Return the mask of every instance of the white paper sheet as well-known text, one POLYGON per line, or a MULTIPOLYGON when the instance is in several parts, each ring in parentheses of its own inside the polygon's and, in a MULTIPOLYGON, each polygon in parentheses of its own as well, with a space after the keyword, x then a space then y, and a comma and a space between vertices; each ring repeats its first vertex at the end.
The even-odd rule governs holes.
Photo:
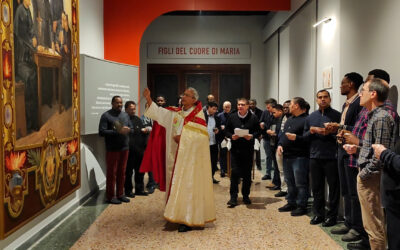
POLYGON ((238 135, 240 137, 244 137, 244 136, 249 134, 249 130, 248 129, 244 129, 236 128, 234 130, 235 135, 238 135))

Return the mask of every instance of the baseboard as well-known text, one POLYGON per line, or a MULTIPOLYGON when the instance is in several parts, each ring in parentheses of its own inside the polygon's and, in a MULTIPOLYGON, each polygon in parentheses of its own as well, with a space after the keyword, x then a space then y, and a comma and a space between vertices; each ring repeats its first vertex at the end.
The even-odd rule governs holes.
POLYGON ((75 202, 73 205, 60 215, 54 220, 40 230, 31 237, 28 239, 17 248, 15 249, 19 250, 23 250, 27 249, 35 243, 39 241, 45 234, 51 230, 61 221, 72 213, 75 209, 79 207, 87 201, 93 196, 97 193, 98 193, 100 189, 104 188, 106 184, 105 180, 103 183, 102 183, 93 190, 75 202))

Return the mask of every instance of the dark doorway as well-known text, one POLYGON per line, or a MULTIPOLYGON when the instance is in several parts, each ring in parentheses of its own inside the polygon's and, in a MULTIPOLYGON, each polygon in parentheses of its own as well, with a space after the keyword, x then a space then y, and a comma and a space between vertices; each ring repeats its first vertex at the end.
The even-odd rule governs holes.
POLYGON ((221 65, 199 64, 148 64, 148 86, 151 91, 153 99, 158 95, 162 95, 166 97, 167 101, 167 105, 176 106, 180 94, 182 94, 187 87, 194 87, 199 93, 199 100, 205 105, 207 94, 213 94, 221 108, 224 101, 230 101, 234 109, 236 106, 236 99, 240 97, 250 98, 250 64, 239 64, 231 65, 225 64, 221 65))

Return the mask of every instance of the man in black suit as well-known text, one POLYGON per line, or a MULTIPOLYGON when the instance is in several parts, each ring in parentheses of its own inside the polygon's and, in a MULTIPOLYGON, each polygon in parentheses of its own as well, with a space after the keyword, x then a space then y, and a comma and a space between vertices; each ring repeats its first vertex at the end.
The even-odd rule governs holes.
MULTIPOLYGON (((220 154, 219 158, 220 166, 220 176, 223 178, 227 172, 227 156, 228 150, 226 146, 227 142, 226 138, 224 143, 222 143, 224 140, 220 142, 220 154)), ((231 113, 231 104, 228 100, 223 103, 223 112, 222 112, 217 115, 221 121, 221 128, 224 136, 225 126, 228 118, 231 113)))
MULTIPOLYGON (((249 109, 251 113, 257 116, 258 120, 260 120, 263 112, 261 109, 257 108, 257 103, 256 99, 251 99, 249 102, 249 109)), ((261 170, 261 157, 260 150, 257 150, 256 153, 256 165, 258 170, 261 170)), ((256 138, 256 141, 257 139, 260 143, 261 138, 256 138)))
POLYGON ((144 127, 141 119, 135 114, 136 110, 136 103, 132 101, 127 101, 125 104, 125 111, 129 116, 131 124, 131 131, 129 134, 129 154, 126 168, 125 185, 125 195, 132 198, 138 195, 146 196, 149 194, 144 191, 144 174, 139 171, 143 156, 146 146, 148 133, 147 128, 144 127), (132 192, 133 187, 132 182, 132 178, 133 172, 134 170, 135 189, 135 193, 132 192))
POLYGON ((343 148, 344 141, 342 140, 344 133, 352 130, 357 120, 358 115, 362 108, 360 105, 360 98, 357 91, 363 82, 363 79, 361 75, 355 72, 351 72, 346 74, 342 80, 340 88, 342 95, 346 95, 347 99, 342 108, 342 112, 340 124, 336 124, 335 123, 336 128, 329 126, 327 127, 328 131, 338 129, 337 125, 339 125, 339 130, 338 136, 339 140, 338 149, 338 169, 341 193, 344 199, 344 209, 345 223, 331 231, 334 234, 347 234, 341 238, 342 240, 347 241, 359 240, 368 236, 367 235, 363 227, 361 215, 361 210, 357 192, 357 180, 358 169, 354 167, 349 167, 349 156, 343 148))
POLYGON ((207 125, 208 135, 209 133, 210 153, 211 159, 212 175, 213 183, 215 184, 220 183, 214 177, 215 172, 218 170, 217 164, 218 160, 218 144, 222 141, 223 137, 223 133, 221 131, 221 121, 217 115, 215 115, 218 110, 218 106, 217 103, 213 102, 209 102, 207 106, 207 110, 204 113, 205 118, 207 125))
POLYGON ((237 206, 238 186, 242 177, 243 179, 242 189, 243 201, 246 204, 251 204, 251 201, 249 197, 251 182, 251 174, 254 150, 254 139, 260 135, 259 123, 257 117, 248 111, 249 107, 249 101, 245 98, 241 98, 237 100, 237 105, 238 111, 230 115, 227 122, 225 130, 225 135, 232 140, 231 157, 231 172, 230 199, 227 204, 231 207, 237 206), (248 134, 238 135, 237 130, 248 130, 248 134))
POLYGON ((25 93, 25 113, 26 125, 28 133, 29 134, 40 129, 41 124, 39 124, 38 115, 38 100, 37 67, 35 61, 33 60, 33 56, 37 49, 37 38, 34 31, 34 25, 30 10, 31 0, 23 0, 16 10, 14 18, 14 39, 15 53, 14 57, 15 67, 15 81, 17 82, 21 81, 24 83, 25 93))
POLYGON ((382 204, 385 209, 386 220, 387 226, 387 231, 388 249, 400 249, 400 237, 398 237, 398 233, 400 229, 400 154, 400 140, 398 140, 395 147, 393 152, 384 146, 380 144, 373 144, 372 147, 374 150, 374 154, 376 158, 380 160, 383 166, 382 176, 381 183, 381 194, 382 204))
POLYGON ((261 132, 263 136, 263 144, 266 156, 266 173, 262 178, 262 180, 270 180, 271 178, 271 173, 273 169, 273 161, 272 150, 270 144, 270 137, 266 132, 267 129, 269 129, 274 118, 272 114, 272 107, 277 104, 276 100, 272 98, 265 100, 266 110, 263 111, 263 112, 259 121, 262 132, 261 132))

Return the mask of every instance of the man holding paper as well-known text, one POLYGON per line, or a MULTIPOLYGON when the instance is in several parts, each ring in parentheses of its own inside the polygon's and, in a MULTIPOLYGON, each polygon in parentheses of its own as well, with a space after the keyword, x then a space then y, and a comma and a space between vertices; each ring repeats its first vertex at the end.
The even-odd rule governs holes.
POLYGON ((238 186, 240 182, 240 178, 243 178, 242 192, 243 198, 243 202, 246 204, 251 204, 251 201, 249 197, 251 182, 251 174, 254 150, 254 139, 259 137, 260 133, 258 118, 248 110, 249 108, 249 101, 244 98, 239 98, 237 101, 237 112, 230 115, 227 121, 225 131, 226 137, 230 138, 232 142, 231 155, 231 172, 230 199, 227 204, 232 208, 238 205, 237 201, 238 191, 238 186))

